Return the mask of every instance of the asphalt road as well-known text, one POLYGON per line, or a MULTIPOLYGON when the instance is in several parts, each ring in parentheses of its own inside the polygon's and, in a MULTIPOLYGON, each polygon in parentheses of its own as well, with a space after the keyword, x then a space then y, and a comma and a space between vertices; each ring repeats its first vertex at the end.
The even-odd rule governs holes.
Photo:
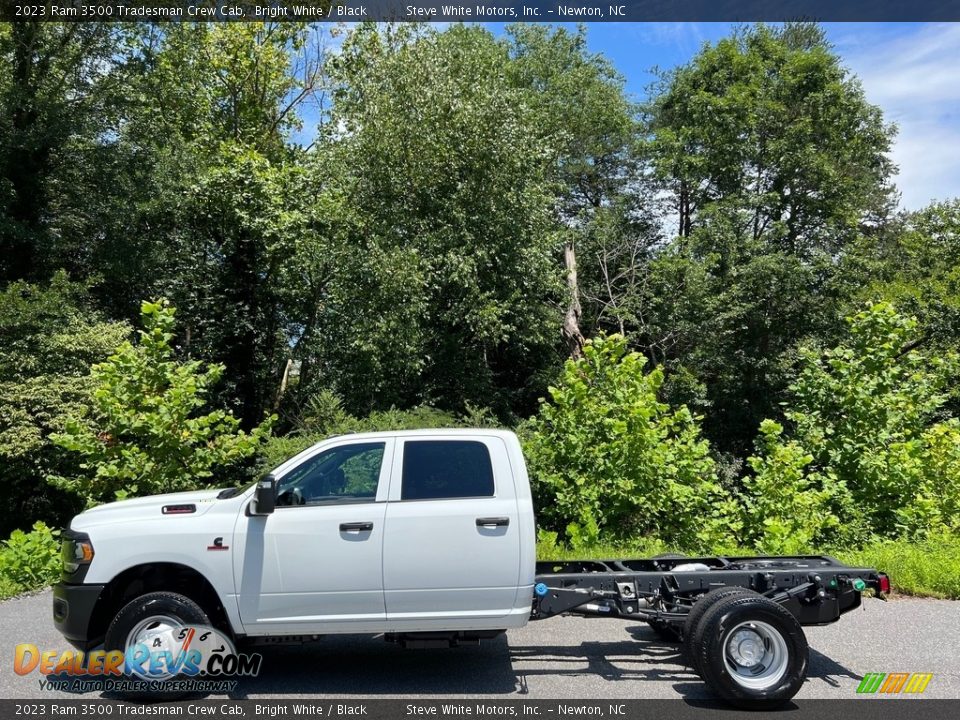
MULTIPOLYGON (((333 636, 311 645, 257 648, 265 656, 260 677, 241 680, 234 698, 267 699, 361 697, 447 698, 456 696, 496 699, 550 698, 554 699, 671 698, 706 699, 710 696, 700 680, 680 659, 677 646, 659 641, 643 623, 608 619, 590 619, 570 616, 537 622, 479 646, 439 650, 404 650, 373 637, 333 636)), ((806 629, 811 650, 809 676, 799 698, 850 698, 866 672, 929 672, 935 674, 923 696, 960 699, 960 602, 903 599, 886 602, 868 599, 863 607, 846 615, 835 625, 806 629)), ((50 592, 0 603, 0 698, 72 698, 96 700, 100 693, 83 696, 40 690, 38 673, 18 677, 12 670, 15 644, 27 641, 42 649, 61 650, 69 648, 52 626, 50 592)))

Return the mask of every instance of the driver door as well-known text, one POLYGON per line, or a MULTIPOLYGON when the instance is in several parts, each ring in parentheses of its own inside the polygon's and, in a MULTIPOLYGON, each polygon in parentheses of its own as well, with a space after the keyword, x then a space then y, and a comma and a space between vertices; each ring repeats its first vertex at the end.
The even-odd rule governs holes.
POLYGON ((382 574, 383 535, 389 477, 394 440, 339 440, 334 445, 322 446, 277 477, 277 509, 268 516, 241 516, 234 539, 239 611, 247 634, 313 634, 349 625, 350 631, 365 632, 364 624, 381 622, 386 618, 382 574))

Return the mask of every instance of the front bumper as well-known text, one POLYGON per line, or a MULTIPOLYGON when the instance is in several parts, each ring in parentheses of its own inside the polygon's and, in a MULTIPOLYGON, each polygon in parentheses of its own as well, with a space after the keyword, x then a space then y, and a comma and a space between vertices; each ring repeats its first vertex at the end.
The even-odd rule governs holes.
POLYGON ((96 584, 85 584, 79 585, 58 583, 53 586, 53 621, 58 631, 73 645, 85 651, 102 641, 102 637, 90 637, 91 619, 98 600, 105 586, 96 584))

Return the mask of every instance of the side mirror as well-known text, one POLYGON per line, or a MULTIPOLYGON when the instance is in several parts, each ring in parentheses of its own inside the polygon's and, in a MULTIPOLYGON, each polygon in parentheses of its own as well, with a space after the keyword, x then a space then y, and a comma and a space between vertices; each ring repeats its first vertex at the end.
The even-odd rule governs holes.
POLYGON ((259 481, 254 495, 254 499, 251 508, 251 514, 256 515, 268 515, 273 513, 276 505, 276 479, 273 474, 269 474, 259 481))

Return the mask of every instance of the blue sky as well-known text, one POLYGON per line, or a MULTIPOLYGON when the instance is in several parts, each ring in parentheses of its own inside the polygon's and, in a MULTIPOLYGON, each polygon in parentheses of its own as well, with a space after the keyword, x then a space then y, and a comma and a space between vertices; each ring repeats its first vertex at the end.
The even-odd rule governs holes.
MULTIPOLYGON (((887 122, 894 122, 899 130, 890 156, 900 169, 896 179, 903 209, 918 209, 934 201, 960 197, 960 23, 935 24, 915 23, 829 23, 824 25, 829 39, 845 66, 862 81, 868 100, 882 108, 887 122)), ((714 42, 732 32, 732 23, 587 23, 587 34, 589 49, 605 54, 623 75, 628 92, 639 101, 654 78, 652 67, 667 69, 687 62, 705 42, 714 42)), ((502 33, 502 24, 486 24, 495 33, 502 33)), ((310 117, 302 135, 310 134, 310 117)))

